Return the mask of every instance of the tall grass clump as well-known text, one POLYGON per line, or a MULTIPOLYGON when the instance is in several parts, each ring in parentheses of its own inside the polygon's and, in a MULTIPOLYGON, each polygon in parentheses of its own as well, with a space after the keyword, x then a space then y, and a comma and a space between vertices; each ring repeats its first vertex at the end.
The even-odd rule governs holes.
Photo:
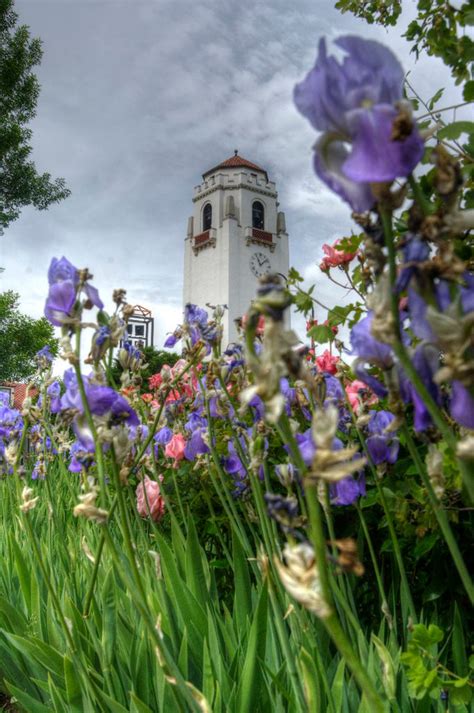
POLYGON ((353 303, 330 308, 322 324, 314 319, 314 308, 324 309, 293 268, 284 284, 277 274, 262 279, 238 342, 222 346, 223 307, 210 314, 199 306, 186 304, 183 323, 167 338, 166 347, 181 346, 181 358, 144 382, 142 352, 123 340, 131 313, 124 289, 113 292, 112 309, 106 309, 87 269, 79 270, 64 257, 50 262, 45 314, 61 332, 61 355, 67 367, 61 380, 54 377, 49 349, 37 353, 38 369, 21 412, 4 402, 0 409, 0 513, 0 687, 17 709, 34 713, 58 711, 265 713, 471 712, 472 706, 471 622, 474 593, 468 562, 472 552, 474 433, 474 278, 470 270, 472 209, 468 207, 472 144, 445 144, 446 127, 419 125, 403 95, 403 70, 390 50, 372 41, 348 36, 337 41, 347 56, 343 65, 329 56, 322 40, 316 65, 295 90, 296 105, 319 133, 313 161, 317 175, 351 207, 359 232, 323 248, 322 272, 352 290, 353 303), (309 349, 284 324, 291 303, 308 317, 309 349), (349 332, 350 350, 338 337, 349 332))

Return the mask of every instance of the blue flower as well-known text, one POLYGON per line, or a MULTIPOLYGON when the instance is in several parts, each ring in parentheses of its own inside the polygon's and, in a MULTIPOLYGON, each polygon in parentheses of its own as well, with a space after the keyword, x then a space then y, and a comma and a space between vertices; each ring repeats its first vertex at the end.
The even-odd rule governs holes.
POLYGON ((369 436, 366 443, 371 458, 376 466, 385 462, 392 464, 396 462, 399 449, 399 442, 394 433, 387 430, 395 417, 392 413, 383 410, 379 411, 372 410, 370 413, 370 419, 368 425, 369 436))
POLYGON ((357 212, 370 211, 375 202, 370 183, 390 182, 398 177, 409 175, 421 158, 424 150, 423 142, 415 126, 404 137, 393 137, 394 122, 400 111, 398 103, 403 99, 404 72, 399 62, 390 50, 378 42, 352 36, 344 36, 334 42, 348 54, 342 63, 327 55, 325 39, 321 39, 316 63, 305 79, 294 88, 295 105, 316 130, 324 132, 315 146, 314 167, 318 176, 357 212))

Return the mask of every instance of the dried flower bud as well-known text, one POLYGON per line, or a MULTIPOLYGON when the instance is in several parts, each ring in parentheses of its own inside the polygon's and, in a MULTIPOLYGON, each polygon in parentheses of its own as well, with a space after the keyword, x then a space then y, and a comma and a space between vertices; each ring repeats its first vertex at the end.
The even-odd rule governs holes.
POLYGON ((307 542, 293 546, 286 544, 283 552, 285 564, 275 557, 275 565, 283 585, 290 594, 307 609, 321 618, 326 618, 332 613, 329 606, 323 597, 319 574, 316 563, 313 549, 307 542))
POLYGON ((25 513, 30 511, 30 510, 34 509, 39 499, 39 496, 33 498, 34 490, 26 486, 22 489, 22 505, 20 506, 20 510, 25 513))
POLYGON ((434 491, 439 500, 441 499, 445 491, 445 480, 443 472, 443 459, 441 454, 434 444, 429 444, 428 451, 426 457, 426 466, 429 478, 434 491))
POLYGON ((75 506, 73 513, 75 517, 84 517, 92 520, 100 524, 106 523, 109 513, 101 508, 96 507, 95 503, 97 498, 98 493, 96 487, 93 487, 93 489, 84 495, 79 496, 80 504, 75 506))

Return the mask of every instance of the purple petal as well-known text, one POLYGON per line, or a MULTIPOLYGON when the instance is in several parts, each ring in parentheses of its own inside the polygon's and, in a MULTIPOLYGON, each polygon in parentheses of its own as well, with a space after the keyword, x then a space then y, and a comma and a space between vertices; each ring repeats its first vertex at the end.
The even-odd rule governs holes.
POLYGON ((44 310, 45 317, 55 326, 62 326, 66 320, 70 317, 75 302, 76 294, 76 288, 73 282, 69 280, 53 283, 50 287, 44 310))
POLYGON ((51 285, 57 282, 61 282, 65 280, 69 280, 73 282, 75 286, 77 286, 79 279, 78 271, 64 256, 60 259, 53 258, 48 271, 48 283, 51 285))
POLYGON ((87 297, 94 306, 102 310, 104 306, 104 304, 100 298, 97 288, 96 288, 88 283, 85 283, 84 290, 87 297))
POLYGON ((392 140, 391 137, 394 120, 399 113, 393 106, 379 104, 369 109, 357 109, 350 113, 349 119, 353 141, 353 150, 341 169, 349 179, 360 183, 367 183, 388 182, 398 177, 408 176, 422 158, 424 150, 424 143, 415 126, 409 136, 402 140, 392 140))
POLYGON ((452 386, 452 392, 450 404, 450 408, 451 416, 462 426, 469 429, 474 429, 474 398, 465 386, 460 381, 453 381, 452 386))
POLYGON ((334 138, 329 134, 325 134, 316 142, 313 162, 316 174, 327 186, 349 204, 354 211, 362 213, 371 209, 375 202, 369 183, 356 183, 348 177, 343 169, 349 155, 348 151, 343 141, 334 138))

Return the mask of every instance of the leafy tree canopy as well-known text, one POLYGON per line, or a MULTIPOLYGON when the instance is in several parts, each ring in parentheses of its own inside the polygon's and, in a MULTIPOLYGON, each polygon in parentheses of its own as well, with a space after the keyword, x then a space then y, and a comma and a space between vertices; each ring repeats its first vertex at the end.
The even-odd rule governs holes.
MULTIPOLYGON (((472 65, 474 61, 474 42, 471 38, 469 30, 474 23, 474 1, 470 0, 459 5, 442 0, 418 0, 417 7, 418 13, 416 18, 410 23, 404 36, 412 43, 412 50, 418 59, 421 50, 438 57, 450 68, 457 84, 465 81, 464 96, 465 101, 472 101, 474 94, 474 81, 472 75, 472 65)), ((402 10, 402 0, 337 0, 336 7, 344 13, 348 11, 372 24, 395 25, 402 10)))
POLYGON ((64 178, 52 180, 49 173, 39 174, 30 158, 32 148, 30 144, 32 132, 27 125, 35 116, 40 87, 37 77, 31 70, 40 63, 42 56, 41 40, 30 36, 29 28, 25 25, 17 26, 18 14, 13 10, 14 0, 0 0, 0 199, 0 232, 19 217, 22 207, 31 205, 40 210, 45 209, 51 204, 67 197, 71 192, 66 188, 64 178))
POLYGON ((35 369, 34 355, 44 346, 50 345, 52 355, 57 353, 57 341, 54 337, 54 328, 45 318, 35 319, 23 314, 19 310, 19 295, 12 291, 0 293, 0 381, 21 381, 31 376, 35 369))

